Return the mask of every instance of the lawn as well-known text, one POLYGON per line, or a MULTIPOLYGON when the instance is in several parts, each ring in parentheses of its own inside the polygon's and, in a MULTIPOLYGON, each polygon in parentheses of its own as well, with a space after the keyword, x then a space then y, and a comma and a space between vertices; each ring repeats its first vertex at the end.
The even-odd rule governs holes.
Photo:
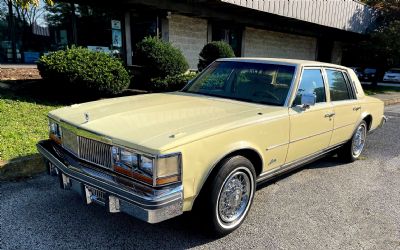
POLYGON ((38 141, 48 137, 48 122, 46 116, 49 111, 60 106, 56 104, 46 103, 42 103, 38 100, 34 98, 16 94, 16 93, 6 90, 0 89, 0 160, 8 160, 36 153, 37 151, 35 146, 38 141))
POLYGON ((400 92, 400 87, 381 86, 377 86, 363 85, 363 89, 365 93, 365 94, 370 95, 381 94, 389 92, 400 92))

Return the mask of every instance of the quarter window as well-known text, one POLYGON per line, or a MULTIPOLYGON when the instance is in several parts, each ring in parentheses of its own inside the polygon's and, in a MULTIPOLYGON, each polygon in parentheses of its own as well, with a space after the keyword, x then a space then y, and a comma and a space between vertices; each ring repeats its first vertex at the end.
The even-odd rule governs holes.
POLYGON ((336 101, 347 100, 352 99, 350 90, 344 75, 341 71, 327 69, 326 72, 328 80, 330 93, 331 101, 336 101))
POLYGON ((301 98, 302 94, 306 93, 313 94, 316 96, 316 101, 317 103, 326 102, 326 96, 323 78, 320 69, 305 69, 303 72, 302 76, 294 103, 294 105, 300 105, 301 103, 301 98))

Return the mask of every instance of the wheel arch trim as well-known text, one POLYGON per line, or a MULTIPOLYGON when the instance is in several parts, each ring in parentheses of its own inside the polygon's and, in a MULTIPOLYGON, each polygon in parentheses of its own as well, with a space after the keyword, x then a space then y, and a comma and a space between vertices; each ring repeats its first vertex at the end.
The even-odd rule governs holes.
POLYGON ((258 173, 256 168, 255 166, 256 173, 255 180, 262 172, 262 171, 264 164, 264 160, 261 153, 256 149, 253 147, 249 146, 245 146, 243 147, 239 147, 231 150, 227 153, 222 156, 217 158, 211 166, 208 171, 201 183, 199 183, 199 192, 194 196, 192 204, 195 204, 196 201, 202 191, 203 190, 206 183, 209 179, 211 175, 216 169, 221 162, 226 158, 232 155, 232 156, 236 154, 234 153, 239 153, 236 155, 240 155, 239 151, 251 151, 257 154, 260 160, 261 169, 258 173))

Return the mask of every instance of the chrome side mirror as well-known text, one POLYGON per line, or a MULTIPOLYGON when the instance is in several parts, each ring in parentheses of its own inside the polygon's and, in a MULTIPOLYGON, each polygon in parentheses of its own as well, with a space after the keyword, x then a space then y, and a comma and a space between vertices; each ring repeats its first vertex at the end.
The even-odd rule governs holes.
POLYGON ((316 103, 316 95, 312 93, 303 93, 301 97, 301 105, 303 109, 307 109, 311 107, 309 106, 314 106, 316 103))

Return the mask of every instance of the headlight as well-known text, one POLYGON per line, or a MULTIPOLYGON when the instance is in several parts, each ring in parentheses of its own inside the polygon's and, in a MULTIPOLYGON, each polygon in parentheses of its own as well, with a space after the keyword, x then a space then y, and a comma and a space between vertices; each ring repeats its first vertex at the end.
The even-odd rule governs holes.
POLYGON ((148 174, 151 176, 153 176, 153 165, 154 167, 153 159, 147 158, 149 157, 141 156, 140 158, 140 162, 139 169, 148 174))
POLYGON ((49 120, 49 132, 50 138, 57 142, 57 143, 61 143, 62 133, 61 126, 60 128, 59 124, 52 120, 49 120))
POLYGON ((114 171, 121 173, 130 177, 134 178, 152 185, 163 185, 175 182, 180 181, 181 167, 181 159, 180 154, 167 155, 154 158, 139 154, 136 153, 121 147, 113 146, 111 151, 114 171))

